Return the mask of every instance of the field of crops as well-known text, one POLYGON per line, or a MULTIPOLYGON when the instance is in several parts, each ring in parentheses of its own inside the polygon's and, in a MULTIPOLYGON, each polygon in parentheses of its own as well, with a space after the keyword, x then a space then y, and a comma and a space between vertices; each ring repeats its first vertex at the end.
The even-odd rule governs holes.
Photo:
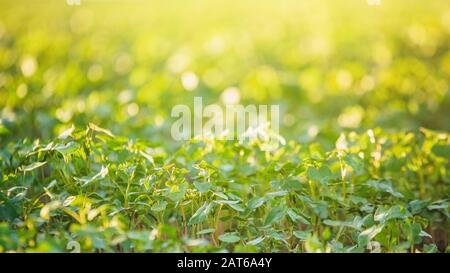
POLYGON ((66 1, 0 0, 0 252, 450 252, 450 136, 450 6, 448 0, 382 0, 380 6, 365 0, 296 1, 178 0, 155 1, 135 0, 96 0, 66 1), (192 105, 195 97, 202 97, 204 104, 280 105, 279 146, 267 151, 269 144, 261 137, 246 141, 222 140, 209 135, 178 142, 171 135, 171 109, 178 104, 192 105))

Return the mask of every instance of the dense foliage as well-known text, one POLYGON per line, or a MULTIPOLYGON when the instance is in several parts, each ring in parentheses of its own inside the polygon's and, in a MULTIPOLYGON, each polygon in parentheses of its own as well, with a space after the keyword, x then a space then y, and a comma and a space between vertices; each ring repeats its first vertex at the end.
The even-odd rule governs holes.
POLYGON ((187 143, 173 154, 145 142, 114 136, 108 131, 92 124, 85 131, 73 132, 73 127, 50 143, 26 142, 10 145, 2 151, 4 175, 2 185, 2 220, 8 220, 12 227, 1 225, 2 248, 25 250, 36 247, 36 251, 59 251, 72 239, 82 243, 82 251, 199 251, 229 249, 237 251, 318 251, 349 252, 375 248, 374 239, 385 251, 402 251, 406 250, 437 251, 432 235, 442 241, 448 219, 448 201, 440 199, 450 180, 448 169, 448 134, 425 131, 421 135, 407 134, 386 134, 377 130, 360 135, 352 134, 340 137, 337 149, 326 152, 316 145, 301 145, 291 142, 273 153, 262 152, 258 141, 242 146, 232 141, 203 140, 187 143))
POLYGON ((215 251, 258 252, 449 252, 450 114, 450 8, 447 1, 383 1, 381 6, 374 7, 361 0, 321 1, 126 1, 82 1, 81 6, 68 6, 65 1, 8 1, 0 0, 0 252, 65 252, 79 249, 83 252, 211 252, 215 251), (170 138, 171 108, 180 103, 191 105, 193 96, 202 96, 206 103, 225 103, 223 91, 231 87, 238 92, 242 104, 280 104, 282 109, 281 144, 275 151, 265 151, 266 142, 257 138, 244 142, 219 140, 209 137, 177 142, 170 138))

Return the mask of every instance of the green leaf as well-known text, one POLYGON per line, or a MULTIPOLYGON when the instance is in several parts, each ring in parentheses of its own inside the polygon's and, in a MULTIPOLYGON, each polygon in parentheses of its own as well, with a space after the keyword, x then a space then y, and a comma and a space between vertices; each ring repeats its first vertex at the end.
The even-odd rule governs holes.
POLYGON ((73 141, 72 141, 65 144, 59 144, 54 147, 54 151, 55 150, 59 152, 63 155, 66 156, 75 152, 79 150, 80 146, 79 144, 73 141))
POLYGON ((388 209, 381 207, 379 207, 375 213, 374 218, 374 220, 379 222, 383 224, 388 221, 392 219, 404 219, 411 216, 411 215, 406 209, 406 208, 399 206, 401 205, 396 205, 394 206, 393 206, 388 209))
POLYGON ((419 213, 430 204, 430 201, 426 200, 414 200, 409 202, 409 205, 411 209, 411 213, 414 215, 419 213))
POLYGON ((235 204, 239 203, 239 200, 215 200, 212 202, 219 204, 226 204, 230 205, 231 204, 235 204))
POLYGON ((268 214, 265 220, 264 225, 269 225, 273 223, 273 222, 277 222, 281 221, 283 217, 285 217, 286 212, 286 208, 283 206, 279 206, 274 208, 268 213, 268 214))
POLYGON ((229 198, 227 195, 221 192, 214 192, 214 195, 216 195, 223 199, 228 200, 229 198))
POLYGON ((192 225, 200 223, 206 220, 213 207, 213 203, 211 203, 205 202, 194 214, 189 220, 188 223, 188 225, 192 225))
POLYGON ((202 193, 204 193, 211 189, 212 187, 211 183, 205 182, 204 183, 200 182, 194 182, 194 185, 197 190, 202 193))
POLYGON ((375 225, 365 230, 359 234, 358 239, 358 244, 364 246, 378 234, 383 230, 384 226, 383 225, 379 226, 375 225))
POLYGON ((295 222, 299 221, 304 224, 309 225, 310 223, 307 219, 302 216, 298 214, 292 209, 288 209, 287 212, 288 216, 290 217, 293 222, 295 222))
POLYGON ((112 132, 106 129, 100 127, 92 123, 89 123, 89 129, 98 133, 104 134, 110 137, 114 137, 114 133, 113 135, 112 132))
POLYGON ((439 210, 443 212, 448 218, 450 218, 450 214, 448 210, 449 204, 447 200, 439 200, 432 203, 428 206, 427 207, 428 210, 439 210))
POLYGON ((219 240, 226 243, 235 243, 239 241, 240 241, 240 237, 235 233, 224 233, 218 237, 219 240))
POLYGON ((231 203, 227 205, 229 206, 235 210, 239 212, 243 212, 244 210, 244 208, 237 204, 233 204, 231 203))
POLYGON ((427 205, 427 209, 432 210, 447 209, 449 204, 448 203, 446 200, 439 200, 434 202, 428 206, 427 205))
POLYGON ((180 201, 184 198, 186 191, 188 187, 185 183, 181 183, 183 184, 178 184, 171 186, 169 191, 165 193, 165 196, 171 200, 175 202, 179 202, 180 201))
POLYGON ((76 196, 71 196, 67 197, 64 201, 63 204, 64 207, 70 206, 72 203, 76 198, 76 196))
POLYGON ((19 167, 19 170, 25 172, 29 172, 41 167, 45 165, 47 163, 45 162, 35 162, 29 165, 25 166, 23 166, 19 167))
POLYGON ((160 201, 152 206, 151 209, 153 211, 159 212, 165 210, 167 205, 167 202, 163 200, 160 201))
POLYGON ((303 188, 301 183, 300 180, 292 178, 285 180, 283 184, 283 189, 287 190, 288 191, 299 191, 303 188))
POLYGON ((1 119, 0 122, 0 135, 6 135, 10 133, 10 130, 2 124, 1 119))
POLYGON ((419 234, 419 236, 423 237, 427 237, 432 239, 432 235, 431 235, 425 231, 423 230, 421 230, 419 234))
POLYGON ((210 229, 205 229, 197 232, 197 235, 201 235, 214 233, 215 232, 215 228, 208 228, 210 229))
POLYGON ((323 224, 336 227, 345 226, 351 226, 351 223, 348 222, 338 221, 326 219, 326 220, 323 221, 323 224))
POLYGON ((311 234, 311 232, 307 231, 293 231, 293 235, 299 239, 303 241, 306 241, 311 234))
POLYGON ((63 140, 64 139, 65 139, 70 136, 73 132, 75 128, 73 124, 69 129, 67 129, 58 136, 58 138, 63 140))
POLYGON ((145 158, 154 166, 155 166, 154 158, 149 154, 143 151, 138 152, 145 158))
POLYGON ((268 236, 273 239, 277 241, 283 242, 286 245, 288 245, 288 243, 285 238, 285 236, 281 233, 277 232, 274 230, 269 230, 268 232, 268 236))
POLYGON ((307 170, 307 176, 309 179, 323 183, 327 182, 329 180, 333 177, 333 174, 330 169, 326 166, 322 166, 318 169, 317 169, 313 167, 309 167, 307 170))
POLYGON ((257 245, 262 242, 264 241, 265 237, 261 236, 259 237, 258 237, 246 243, 248 245, 257 245))
POLYGON ((263 197, 255 197, 248 201, 247 207, 251 210, 253 210, 263 205, 264 204, 266 199, 263 197))
POLYGON ((317 201, 319 202, 314 202, 309 204, 309 205, 313 210, 314 213, 320 217, 320 218, 325 219, 328 217, 328 206, 327 202, 323 201, 317 201))
POLYGON ((353 154, 346 154, 348 155, 344 156, 344 160, 353 170, 357 171, 364 170, 364 166, 363 162, 357 155, 353 154))
POLYGON ((320 181, 321 177, 320 173, 319 173, 318 169, 317 169, 313 167, 309 167, 307 170, 307 177, 312 180, 316 181, 320 181))
POLYGON ((388 193, 394 196, 399 198, 403 198, 403 195, 400 193, 395 191, 390 181, 384 180, 369 180, 365 183, 369 186, 379 191, 388 193))
POLYGON ((276 197, 288 195, 289 193, 289 192, 285 190, 283 191, 270 192, 266 193, 267 198, 268 197, 276 197))
POLYGON ((95 181, 102 179, 107 175, 109 171, 107 167, 102 166, 100 171, 96 174, 91 177, 85 177, 77 178, 79 177, 74 177, 75 180, 80 182, 82 183, 82 187, 84 187, 90 184, 95 181))
POLYGON ((423 248, 423 252, 426 253, 438 253, 439 251, 436 245, 434 244, 425 244, 423 248))
POLYGON ((450 145, 443 145, 437 144, 433 146, 431 150, 434 154, 440 157, 444 158, 448 160, 450 157, 450 145))

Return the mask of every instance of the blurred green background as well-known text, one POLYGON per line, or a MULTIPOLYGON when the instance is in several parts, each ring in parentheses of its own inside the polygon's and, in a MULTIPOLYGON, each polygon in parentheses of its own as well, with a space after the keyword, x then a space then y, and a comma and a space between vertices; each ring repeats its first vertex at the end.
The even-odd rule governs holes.
POLYGON ((376 127, 391 131, 416 130, 421 127, 450 131, 450 38, 450 3, 446 0, 408 0, 382 1, 380 6, 369 5, 365 0, 293 1, 204 1, 82 0, 80 5, 69 5, 65 0, 31 1, 16 0, 10 1, 0 0, 0 143, 26 138, 50 139, 72 124, 79 128, 93 122, 118 134, 170 143, 171 109, 176 104, 192 104, 194 96, 203 96, 204 103, 226 102, 230 95, 239 98, 242 104, 280 104, 282 112, 281 133, 285 138, 305 143, 316 141, 332 146, 341 132, 351 130, 360 131, 376 127))

